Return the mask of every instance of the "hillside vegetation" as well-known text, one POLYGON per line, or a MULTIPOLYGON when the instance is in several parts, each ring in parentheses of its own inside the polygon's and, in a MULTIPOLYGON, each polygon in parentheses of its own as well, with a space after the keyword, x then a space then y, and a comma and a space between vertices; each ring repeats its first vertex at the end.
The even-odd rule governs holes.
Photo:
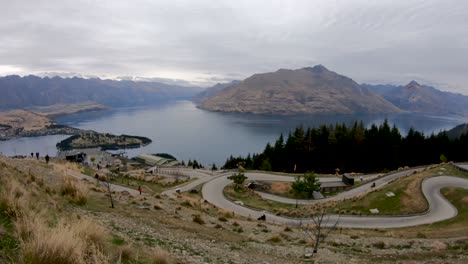
MULTIPOLYGON (((43 161, 32 159, 11 159, 0 156, 0 263, 28 263, 35 264, 58 263, 119 263, 136 264, 155 263, 303 263, 311 260, 306 254, 312 245, 301 229, 294 226, 277 225, 238 216, 229 211, 221 210, 206 202, 196 193, 182 193, 171 196, 162 195, 158 190, 150 191, 144 186, 142 195, 131 189, 112 192, 115 207, 111 209, 107 190, 93 179, 78 180, 69 177, 82 169, 78 165, 54 160, 47 164, 43 161)), ((416 238, 428 234, 435 235, 442 234, 446 228, 442 222, 439 229, 426 233, 423 226, 411 232, 395 230, 343 230, 330 236, 312 260, 316 263, 393 263, 397 260, 407 260, 416 263, 464 263, 468 241, 462 238, 416 238)), ((464 197, 463 193, 449 190, 453 195, 447 197, 464 197)), ((112 183, 129 184, 134 180, 116 181, 112 183)), ((144 185, 145 181, 137 184, 144 185)))
POLYGON ((449 138, 446 131, 428 136, 411 128, 406 136, 402 136, 396 127, 391 127, 386 120, 381 126, 373 125, 369 128, 365 128, 363 124, 355 122, 352 126, 338 124, 334 126, 322 126, 318 128, 308 128, 298 127, 285 138, 281 135, 273 145, 267 144, 262 153, 235 158, 231 156, 223 167, 227 169, 236 168, 241 161, 246 169, 253 169, 268 170, 290 172, 300 172, 313 171, 321 173, 334 173, 337 168, 341 173, 350 172, 385 172, 407 166, 416 166, 439 163, 441 161, 468 161, 468 134, 463 134, 457 138, 449 138))

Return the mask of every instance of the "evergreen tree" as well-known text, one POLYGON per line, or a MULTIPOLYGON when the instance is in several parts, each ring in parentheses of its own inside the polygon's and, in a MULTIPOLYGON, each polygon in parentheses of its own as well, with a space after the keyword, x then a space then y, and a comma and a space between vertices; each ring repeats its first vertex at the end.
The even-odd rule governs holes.
POLYGON ((234 174, 228 177, 228 179, 232 180, 235 184, 235 189, 237 190, 241 189, 244 182, 247 178, 243 173, 236 173, 238 174, 234 174))
POLYGON ((307 198, 309 199, 313 197, 313 193, 319 191, 320 191, 320 183, 313 172, 308 172, 310 173, 306 173, 302 176, 298 176, 297 175, 296 180, 292 185, 292 193, 298 198, 307 198))

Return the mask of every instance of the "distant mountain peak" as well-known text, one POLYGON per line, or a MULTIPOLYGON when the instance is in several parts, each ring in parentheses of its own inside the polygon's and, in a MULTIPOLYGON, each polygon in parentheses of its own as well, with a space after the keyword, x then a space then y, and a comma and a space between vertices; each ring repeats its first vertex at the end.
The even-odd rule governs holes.
POLYGON ((323 65, 319 64, 320 65, 317 65, 313 67, 306 67, 302 69, 307 70, 312 72, 319 73, 328 72, 329 70, 325 67, 323 65))
POLYGON ((328 70, 322 65, 294 70, 281 69, 275 72, 256 74, 237 84, 233 85, 204 98, 199 105, 200 108, 213 111, 261 114, 280 114, 284 115, 336 113, 348 114, 355 113, 388 113, 399 112, 399 109, 381 97, 359 86, 356 82, 349 78, 328 70))
POLYGON ((410 81, 412 82, 409 82, 407 86, 412 86, 413 85, 417 86, 421 86, 419 83, 414 80, 410 81))

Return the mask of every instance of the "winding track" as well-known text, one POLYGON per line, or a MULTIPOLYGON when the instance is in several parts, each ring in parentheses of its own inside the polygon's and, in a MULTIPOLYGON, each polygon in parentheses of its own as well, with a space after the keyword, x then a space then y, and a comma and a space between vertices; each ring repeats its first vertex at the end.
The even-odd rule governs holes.
MULTIPOLYGON (((439 176, 425 179, 422 184, 422 191, 429 203, 429 209, 426 213, 412 216, 372 216, 330 215, 327 222, 330 225, 334 224, 339 218, 339 226, 353 228, 395 228, 422 225, 449 219, 457 215, 457 211, 455 207, 446 200, 440 193, 440 189, 447 187, 459 187, 468 189, 468 180, 462 178, 450 176, 439 176)), ((202 189, 202 194, 205 200, 220 208, 231 211, 243 216, 255 218, 265 214, 267 221, 275 223, 293 224, 308 223, 313 222, 309 219, 297 219, 277 216, 267 212, 254 210, 246 207, 235 204, 224 197, 223 189, 232 182, 226 178, 231 173, 226 173, 206 182, 202 189)), ((419 168, 390 174, 376 180, 357 187, 333 197, 319 200, 299 200, 301 204, 314 203, 321 203, 333 200, 340 200, 347 199, 364 194, 371 189, 370 185, 374 182, 376 183, 376 188, 380 188, 394 180, 423 169, 419 168)), ((251 180, 286 181, 292 181, 291 177, 267 174, 255 173, 247 173, 246 176, 251 180)), ((261 194, 265 198, 287 203, 296 203, 295 199, 285 198, 267 194, 261 194)), ((330 178, 319 178, 321 182, 330 181, 330 178)))
MULTIPOLYGON (((332 225, 339 219, 339 227, 360 228, 395 228, 413 226, 427 224, 441 221, 449 219, 457 215, 457 209, 441 195, 440 189, 448 187, 459 187, 468 189, 468 180, 462 178, 444 175, 430 178, 423 181, 422 186, 422 191, 429 204, 429 209, 426 213, 410 216, 353 216, 347 215, 343 216, 333 215, 329 216, 325 225, 332 225)), ((235 212, 236 214, 256 218, 265 214, 267 222, 290 224, 312 223, 311 219, 297 219, 278 216, 265 212, 255 210, 235 204, 224 197, 223 189, 232 182, 226 178, 232 174, 232 172, 226 172, 214 177, 206 173, 199 173, 200 178, 183 186, 178 188, 182 191, 187 191, 200 184, 204 184, 202 190, 202 194, 205 200, 220 208, 235 212)), ((321 203, 333 200, 340 200, 347 199, 364 194, 370 190, 370 186, 373 182, 377 183, 375 188, 380 188, 394 180, 423 169, 419 168, 390 174, 342 193, 336 196, 324 199, 316 200, 299 200, 301 204, 314 203, 321 203)), ((246 173, 246 176, 251 180, 286 181, 294 181, 293 177, 274 175, 262 173, 246 173)), ((287 203, 295 203, 297 200, 267 194, 263 194, 265 198, 287 203)), ((94 178, 69 170, 65 170, 66 174, 81 179, 85 178, 93 182, 94 178)), ((116 185, 112 185, 112 189, 116 191, 128 191, 133 195, 137 195, 138 191, 122 186, 116 185)), ((338 179, 331 177, 327 177, 318 179, 322 182, 332 182, 338 179)), ((175 189, 162 192, 168 195, 175 193, 175 189)), ((468 165, 457 165, 464 170, 468 169, 468 165)), ((53 164, 57 167, 61 166, 53 164)))

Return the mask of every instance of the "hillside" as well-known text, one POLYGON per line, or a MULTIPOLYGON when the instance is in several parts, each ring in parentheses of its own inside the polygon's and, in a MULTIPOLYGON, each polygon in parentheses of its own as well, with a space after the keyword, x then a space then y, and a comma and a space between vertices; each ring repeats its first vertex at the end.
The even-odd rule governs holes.
POLYGON ((127 81, 104 80, 100 79, 67 78, 55 77, 51 78, 47 77, 42 78, 32 75, 23 77, 13 75, 0 78, 0 110, 39 106, 47 106, 57 104, 63 104, 87 102, 93 102, 107 106, 116 107, 129 106, 148 105, 173 100, 184 99, 188 99, 200 91, 200 88, 194 87, 186 87, 153 82, 127 81))
POLYGON ((218 83, 215 85, 206 89, 199 93, 195 95, 192 99, 194 102, 199 103, 200 103, 206 99, 207 99, 215 95, 219 92, 230 86, 235 85, 239 83, 239 81, 231 81, 233 82, 225 83, 218 83))
POLYGON ((325 114, 382 113, 400 112, 400 110, 380 96, 360 86, 356 82, 349 78, 330 71, 320 64, 316 66, 294 70, 283 69, 273 72, 254 75, 237 84, 229 86, 203 101, 199 106, 200 108, 213 111, 264 114, 325 114))
POLYGON ((468 123, 463 124, 459 125, 452 129, 446 132, 448 137, 452 139, 461 138, 459 137, 465 134, 466 136, 468 133, 468 123))
MULTIPOLYGON (((398 261, 417 263, 464 263, 468 240, 459 234, 466 234, 466 189, 444 189, 447 199, 458 207, 459 214, 456 218, 440 223, 416 227, 393 229, 355 229, 345 228, 329 233, 327 229, 317 254, 312 254, 311 226, 276 224, 238 215, 207 202, 200 193, 201 186, 195 187, 195 191, 167 194, 163 192, 187 186, 173 178, 148 174, 128 164, 126 172, 113 175, 109 172, 62 161, 53 158, 48 164, 42 159, 24 158, 12 159, 0 155, 0 263, 30 263, 34 264, 57 263, 69 264, 82 263, 108 264, 113 263, 139 263, 143 264, 168 263, 202 264, 207 263, 292 263, 394 263, 398 261), (99 173, 99 181, 94 178, 95 173, 99 173), (141 194, 137 191, 139 186, 144 190, 141 194), (112 185, 107 185, 107 180, 112 180, 112 185)), ((401 187, 414 188, 408 181, 417 182, 424 177, 429 177, 444 168, 446 173, 458 173, 449 165, 443 165, 396 181, 389 185, 394 193, 401 196, 401 203, 414 205, 407 193, 419 194, 421 191, 403 192, 401 187)), ((387 189, 378 189, 369 196, 348 200, 353 206, 348 212, 356 213, 356 207, 368 202, 368 197, 382 204, 387 189)), ((301 205, 298 210, 292 204, 274 208, 276 212, 298 211, 309 214, 318 211, 316 205, 301 205)), ((248 195, 250 201, 260 201, 271 208, 279 203, 268 203, 252 191, 247 190, 241 194, 248 195)), ((328 203, 337 213, 340 204, 328 203)))
POLYGON ((408 111, 422 113, 451 114, 468 116, 468 96, 454 93, 441 91, 433 87, 425 85, 421 85, 414 81, 404 86, 384 85, 374 85, 364 84, 361 86, 379 94, 399 108, 408 111))

